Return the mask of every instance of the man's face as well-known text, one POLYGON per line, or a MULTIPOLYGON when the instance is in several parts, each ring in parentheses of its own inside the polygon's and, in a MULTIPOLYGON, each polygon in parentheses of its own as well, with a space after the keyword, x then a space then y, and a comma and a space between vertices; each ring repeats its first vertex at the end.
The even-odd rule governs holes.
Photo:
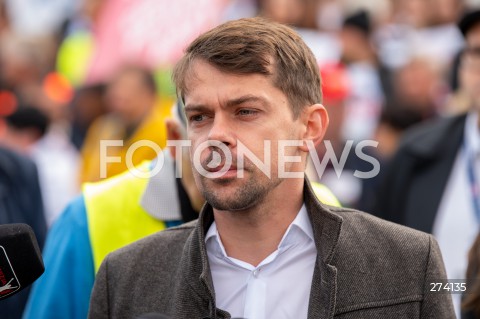
MULTIPOLYGON (((218 141, 227 147, 232 156, 232 166, 223 176, 214 178, 210 174, 223 168, 225 161, 224 153, 213 145, 198 153, 203 168, 207 170, 209 174, 202 174, 194 168, 194 174, 197 185, 208 202, 216 209, 233 211, 249 209, 262 202, 270 191, 274 191, 284 180, 278 177, 278 140, 300 140, 305 128, 300 116, 295 120, 286 95, 272 84, 270 79, 260 74, 236 75, 224 73, 204 61, 198 60, 193 64, 190 76, 187 81, 188 91, 185 96, 185 108, 188 124, 188 136, 192 143, 190 154, 195 166, 195 153, 201 144, 207 141, 218 141), (236 160, 240 142, 264 163, 265 153, 270 152, 271 178, 267 177, 249 158, 245 157, 243 166, 236 160), (270 141, 271 146, 264 148, 264 141, 270 141), (238 173, 243 173, 243 178, 238 178, 238 173), (213 168, 215 161, 220 164, 213 168)), ((285 171, 290 172, 304 171, 305 152, 301 162, 285 164, 285 171)), ((303 155, 297 147, 287 147, 285 153, 290 156, 303 155)))
POLYGON ((129 71, 122 73, 112 81, 108 88, 107 95, 107 105, 111 111, 119 115, 127 121, 131 120, 138 111, 144 109, 146 106, 150 106, 153 100, 153 95, 149 93, 141 79, 140 75, 134 72, 129 71))

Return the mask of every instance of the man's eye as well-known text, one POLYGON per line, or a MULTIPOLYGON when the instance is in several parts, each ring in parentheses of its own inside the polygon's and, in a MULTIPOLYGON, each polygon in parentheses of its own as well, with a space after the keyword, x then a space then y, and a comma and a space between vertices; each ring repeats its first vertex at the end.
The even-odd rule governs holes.
POLYGON ((205 119, 205 116, 203 115, 194 115, 190 117, 190 122, 199 122, 205 119))
POLYGON ((242 109, 238 111, 238 114, 241 115, 245 116, 252 115, 256 114, 257 112, 256 110, 246 109, 242 109))

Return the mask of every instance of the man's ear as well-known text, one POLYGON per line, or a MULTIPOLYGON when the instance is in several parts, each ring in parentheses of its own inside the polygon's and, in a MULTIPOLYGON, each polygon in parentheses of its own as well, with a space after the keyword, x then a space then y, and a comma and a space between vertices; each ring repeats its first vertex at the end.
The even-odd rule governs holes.
MULTIPOLYGON (((181 128, 179 122, 171 118, 169 118, 165 120, 165 122, 167 133, 167 140, 181 140, 182 138, 181 128)), ((170 150, 171 154, 173 158, 176 158, 176 147, 171 147, 170 150)))
POLYGON ((306 107, 302 116, 305 125, 305 129, 302 137, 305 142, 300 148, 303 151, 308 153, 309 149, 306 142, 308 141, 312 141, 315 146, 319 144, 322 140, 325 134, 328 127, 329 121, 328 113, 323 105, 319 104, 315 104, 308 107, 306 107))

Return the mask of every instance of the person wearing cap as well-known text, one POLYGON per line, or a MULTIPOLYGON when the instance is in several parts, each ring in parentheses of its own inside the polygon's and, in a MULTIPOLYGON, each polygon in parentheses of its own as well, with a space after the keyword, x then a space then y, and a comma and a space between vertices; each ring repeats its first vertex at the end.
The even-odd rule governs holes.
POLYGON ((327 111, 322 104, 321 83, 317 62, 312 52, 298 34, 287 26, 258 17, 227 22, 199 36, 188 46, 173 72, 178 95, 185 104, 188 137, 191 141, 190 155, 196 184, 206 200, 198 220, 154 234, 109 254, 104 260, 97 274, 90 304, 89 319, 134 318, 150 313, 164 314, 176 319, 209 318, 223 319, 234 318, 264 319, 309 318, 425 318, 450 319, 454 315, 450 295, 424 292, 435 278, 445 278, 443 261, 435 240, 431 235, 382 220, 363 212, 325 205, 318 201, 305 172, 308 156, 322 140, 329 123, 327 111), (257 162, 255 158, 270 165, 270 174, 257 162), (247 158, 238 155, 246 150, 250 150, 247 158))
MULTIPOLYGON (((377 206, 374 213, 382 218, 433 234, 438 241, 445 262, 447 277, 451 279, 460 279, 465 278, 468 251, 474 241, 480 225, 480 156, 479 112, 480 108, 480 10, 465 14, 458 25, 465 38, 466 44, 462 55, 460 67, 460 86, 470 97, 470 107, 467 113, 441 119, 423 124, 408 131, 405 135, 386 175, 383 186, 379 191, 377 206)), ((452 294, 457 315, 460 313, 460 294, 452 294)))

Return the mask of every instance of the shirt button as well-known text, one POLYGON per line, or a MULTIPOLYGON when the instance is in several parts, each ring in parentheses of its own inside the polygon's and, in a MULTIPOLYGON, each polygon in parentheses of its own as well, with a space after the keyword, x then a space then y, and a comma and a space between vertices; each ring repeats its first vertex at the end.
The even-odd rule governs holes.
POLYGON ((260 269, 256 269, 253 271, 253 275, 256 279, 257 278, 260 271, 260 269))

